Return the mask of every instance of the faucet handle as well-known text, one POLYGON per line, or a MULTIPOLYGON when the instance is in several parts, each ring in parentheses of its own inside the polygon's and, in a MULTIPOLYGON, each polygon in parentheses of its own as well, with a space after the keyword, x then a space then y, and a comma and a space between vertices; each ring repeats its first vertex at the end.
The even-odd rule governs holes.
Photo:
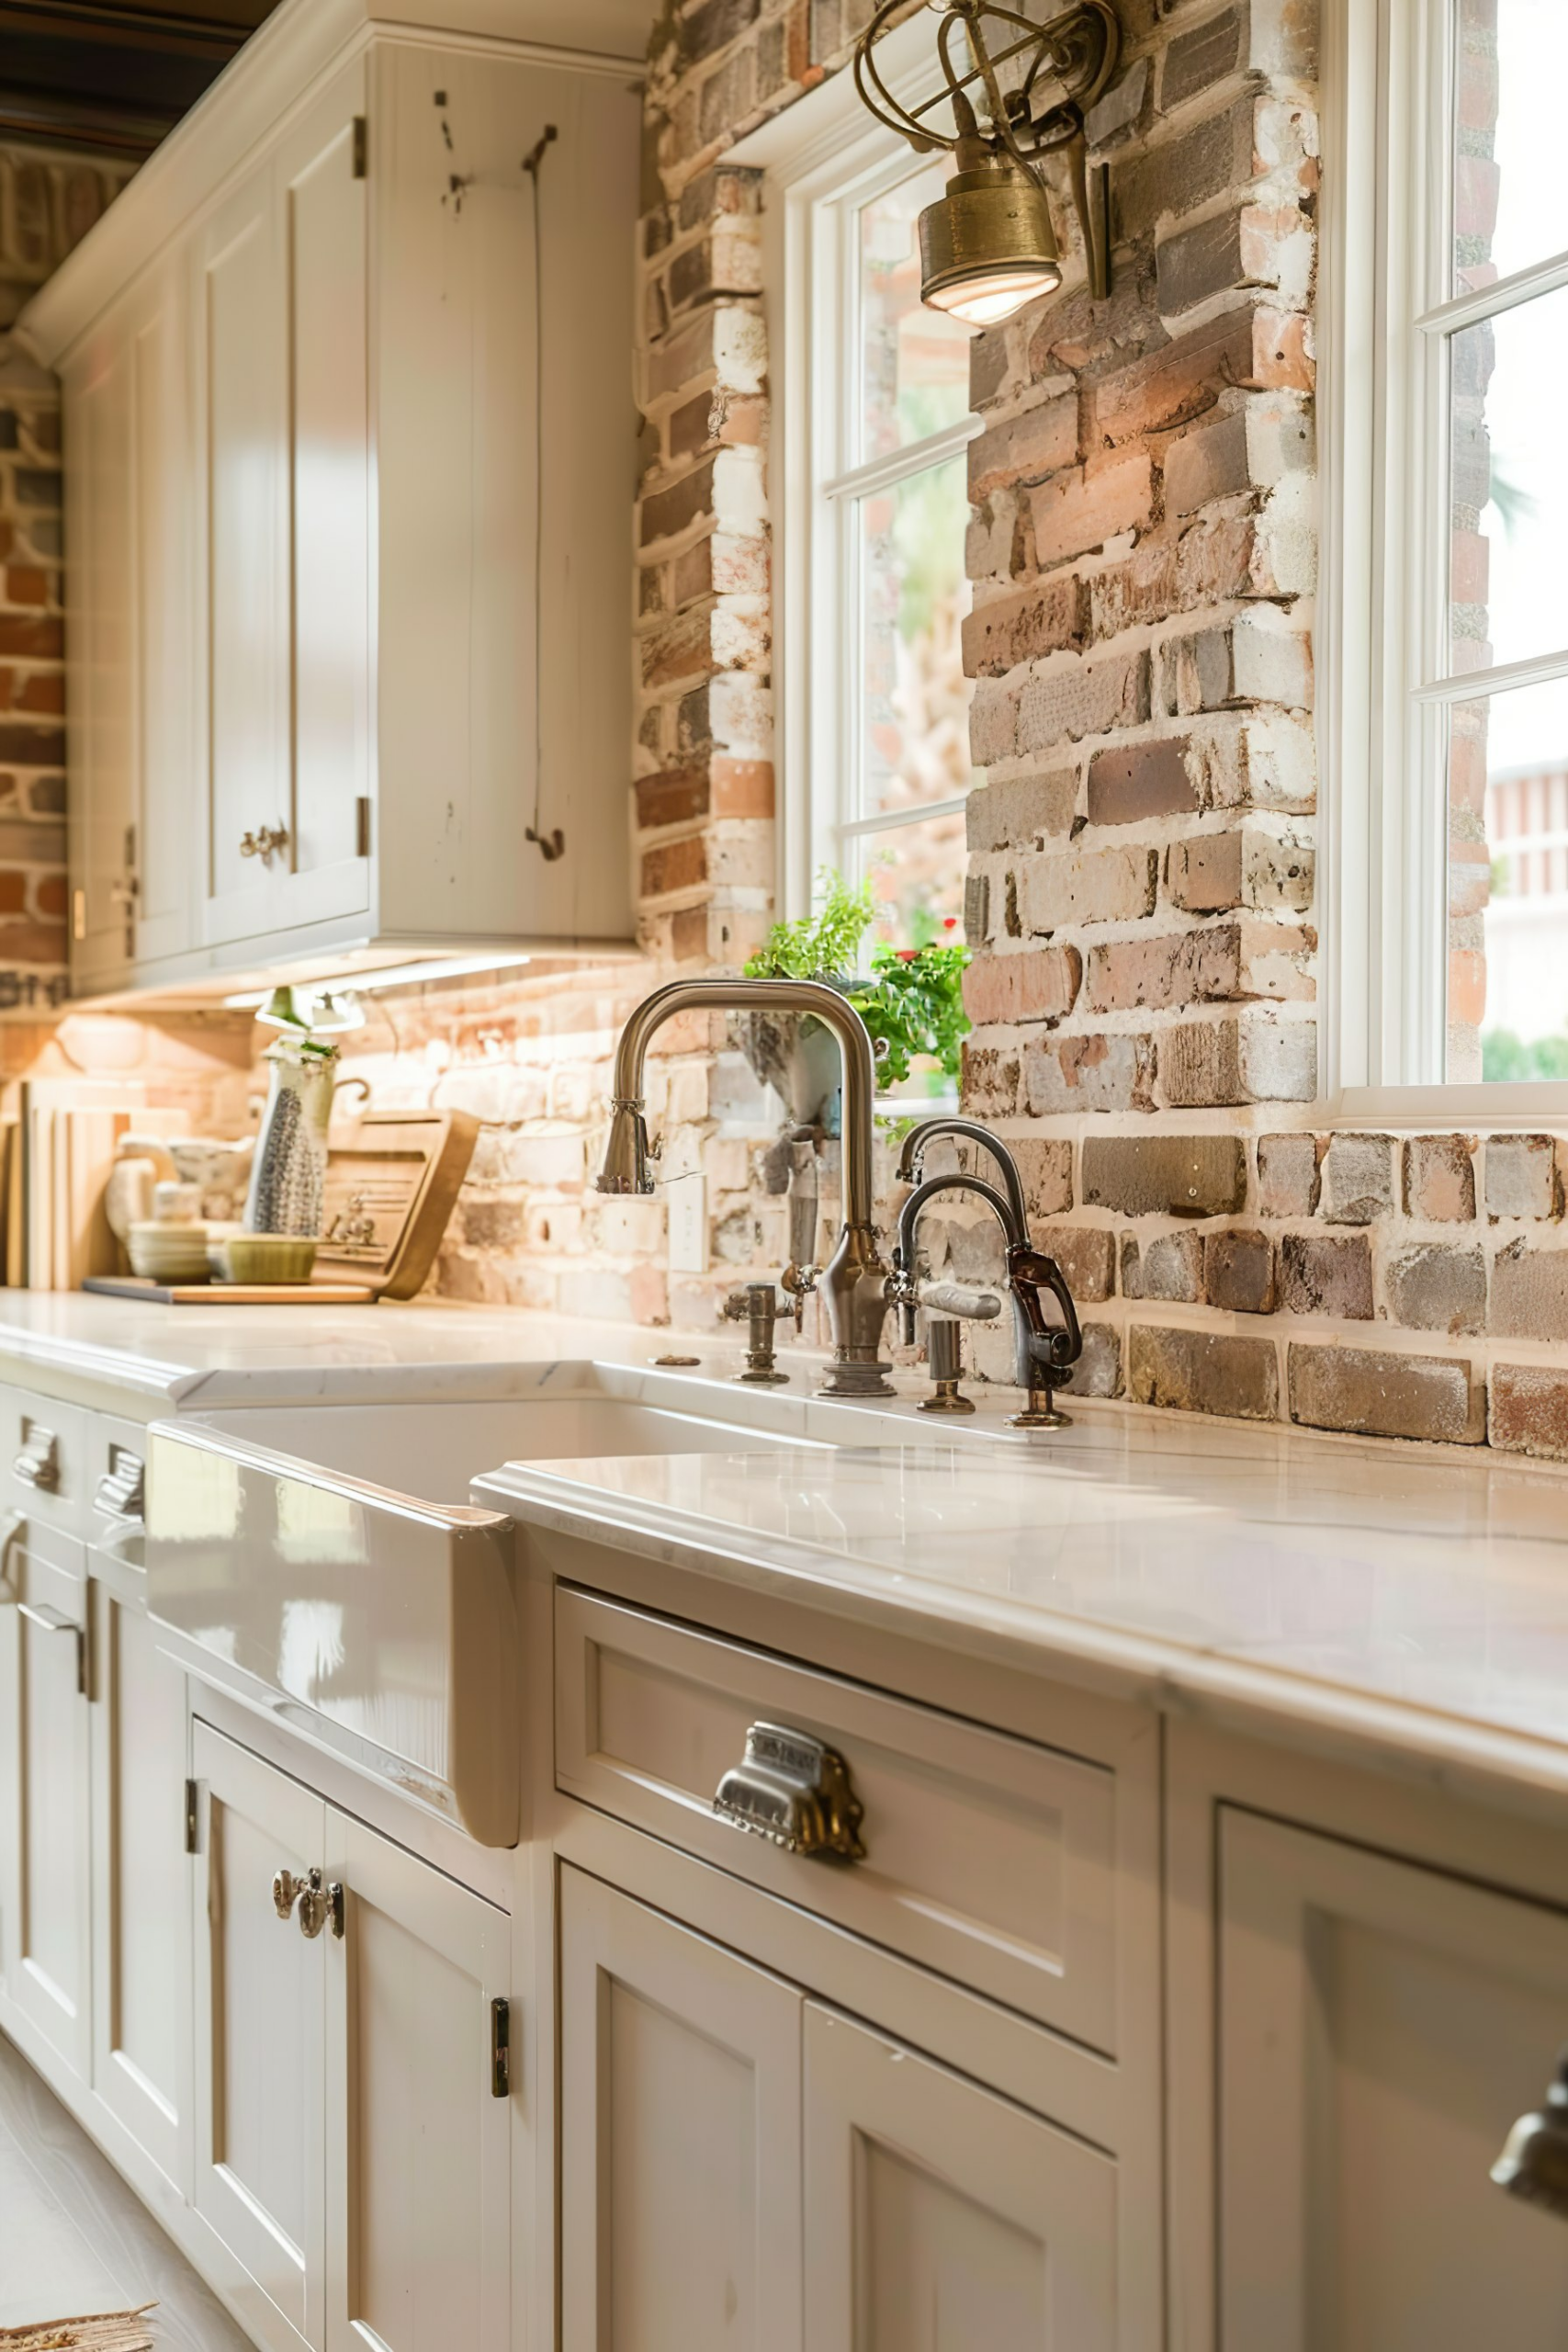
POLYGON ((1082 1334, 1070 1288, 1056 1261, 1028 1245, 1010 1250, 1008 1262, 1010 1283, 1021 1305, 1029 1325, 1032 1357, 1043 1366, 1065 1374, 1082 1353, 1082 1334), (1061 1325, 1046 1324, 1040 1300, 1040 1289, 1048 1289, 1061 1310, 1061 1325))
POLYGON ((800 1336, 803 1330, 806 1298, 816 1289, 821 1269, 812 1265, 802 1266, 792 1262, 784 1272, 780 1279, 782 1287, 791 1300, 796 1335, 800 1336))

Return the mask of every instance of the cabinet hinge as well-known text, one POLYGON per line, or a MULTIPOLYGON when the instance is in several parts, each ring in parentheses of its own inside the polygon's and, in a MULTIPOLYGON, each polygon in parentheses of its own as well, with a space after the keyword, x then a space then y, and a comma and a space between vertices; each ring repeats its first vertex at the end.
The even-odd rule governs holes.
POLYGON ((510 2097, 511 2083, 510 2062, 510 2001, 504 1997, 497 1997, 491 2002, 491 2095, 498 2099, 510 2097))
POLYGON ((86 938, 86 893, 83 888, 75 888, 72 895, 72 933, 73 940, 80 942, 86 938))
POLYGON ((360 796, 356 802, 356 856, 369 857, 371 846, 371 801, 367 797, 360 796))
POLYGON ((184 1786, 184 1849, 186 1855, 194 1856, 199 1852, 199 1784, 197 1780, 186 1778, 184 1786))
POLYGON ((367 177, 368 163, 367 118, 357 114, 353 119, 352 153, 352 176, 358 181, 367 177))

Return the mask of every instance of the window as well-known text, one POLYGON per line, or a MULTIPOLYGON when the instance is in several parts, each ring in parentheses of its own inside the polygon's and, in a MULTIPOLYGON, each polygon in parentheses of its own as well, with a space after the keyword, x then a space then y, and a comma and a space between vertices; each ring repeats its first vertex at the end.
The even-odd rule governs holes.
POLYGON ((1329 179, 1343 162, 1337 295, 1329 315, 1341 357, 1345 442, 1334 452, 1324 582, 1329 601, 1342 597, 1344 765, 1340 803, 1338 965, 1344 1005, 1343 1069, 1348 1108, 1390 1108, 1389 1088, 1407 1088, 1413 1114, 1542 1112, 1541 1084, 1568 1082, 1568 490, 1560 418, 1568 376, 1568 190, 1557 145, 1561 92, 1568 84, 1568 6, 1556 0, 1340 0, 1342 103, 1329 179), (1375 530, 1361 566, 1356 538, 1357 434, 1365 424, 1375 530), (1385 153, 1383 188, 1357 187, 1355 149, 1370 130, 1363 153, 1385 153), (1364 582, 1371 656, 1359 671, 1357 577, 1364 582), (1357 254, 1354 222, 1385 222, 1381 249, 1357 254), (1379 88, 1382 138, 1361 111, 1366 87, 1379 88))
MULTIPOLYGON (((844 74, 734 151, 737 161, 766 164, 770 350, 775 399, 772 469, 780 713, 782 896, 787 914, 804 913, 824 865, 871 882, 880 908, 876 936, 899 947, 962 934, 965 848, 964 802, 972 784, 962 632, 970 600, 964 557, 969 517, 965 447, 979 428, 969 409, 969 331, 920 305, 917 217, 944 186, 945 159, 921 158, 865 115, 844 74)), ((931 76, 929 27, 913 25, 904 44, 923 82, 931 76)), ((886 62, 897 72, 897 34, 886 62)))

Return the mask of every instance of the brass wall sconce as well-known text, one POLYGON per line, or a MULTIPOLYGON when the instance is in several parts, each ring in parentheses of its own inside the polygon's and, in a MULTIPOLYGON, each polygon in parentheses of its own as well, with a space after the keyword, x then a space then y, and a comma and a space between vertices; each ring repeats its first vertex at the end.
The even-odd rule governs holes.
POLYGON ((874 46, 906 0, 882 0, 855 49, 853 71, 857 93, 871 113, 920 153, 952 150, 958 165, 943 196, 920 214, 921 300, 976 326, 993 325, 1061 284, 1062 266, 1040 163, 1046 154, 1065 150, 1089 265, 1089 292, 1100 300, 1110 291, 1110 230, 1107 180, 1103 166, 1089 168, 1083 118, 1108 85, 1120 57, 1121 29, 1111 0, 1079 0, 1043 26, 992 0, 946 0, 933 40, 943 85, 918 105, 908 108, 894 98, 878 69, 874 46), (987 23, 1012 29, 994 53, 985 32, 987 23), (953 130, 940 129, 931 117, 950 105, 953 130), (954 60, 954 36, 961 33, 969 56, 964 64, 954 60), (1036 112, 1038 98, 1055 84, 1056 93, 1036 112))

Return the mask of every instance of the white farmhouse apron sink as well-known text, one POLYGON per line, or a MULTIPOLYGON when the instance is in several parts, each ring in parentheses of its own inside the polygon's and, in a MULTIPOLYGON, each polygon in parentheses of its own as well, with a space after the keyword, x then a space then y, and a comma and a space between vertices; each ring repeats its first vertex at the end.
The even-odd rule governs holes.
POLYGON ((198 1647, 210 1677, 434 1804, 486 1845, 507 1846, 518 1837, 522 1743, 512 1568, 513 1521, 467 1500, 472 1480, 508 1460, 761 1450, 808 1442, 787 1399, 753 1419, 750 1398, 735 1398, 740 1424, 589 1390, 499 1401, 253 1409, 153 1423, 149 1430, 145 1552, 151 1612, 198 1647))

